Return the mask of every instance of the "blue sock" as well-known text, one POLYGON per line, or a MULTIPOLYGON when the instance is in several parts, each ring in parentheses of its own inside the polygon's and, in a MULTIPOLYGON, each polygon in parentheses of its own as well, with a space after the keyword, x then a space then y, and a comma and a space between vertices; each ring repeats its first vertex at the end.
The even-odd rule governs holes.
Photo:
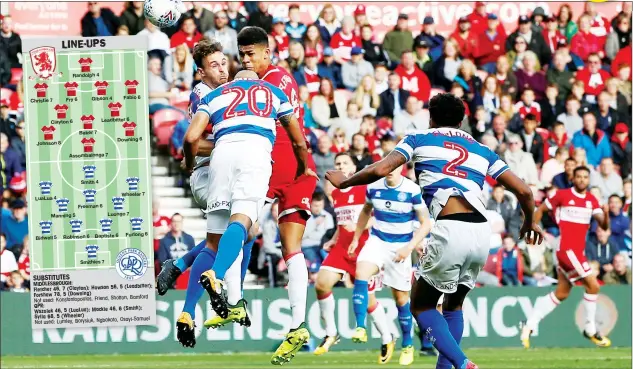
POLYGON ((235 261, 243 247, 248 234, 246 229, 240 222, 231 222, 222 236, 219 242, 216 260, 212 268, 215 273, 216 278, 220 279, 224 279, 226 272, 235 261))
POLYGON ((403 306, 397 306, 398 314, 398 319, 402 333, 402 347, 413 346, 412 332, 413 326, 412 316, 410 310, 410 304, 408 303, 403 306))
POLYGON ((243 257, 241 267, 241 275, 242 289, 246 273, 247 273, 252 251, 253 243, 254 245, 255 240, 253 239, 245 244, 243 250, 243 257))
POLYGON ((366 320, 368 304, 368 282, 366 281, 356 279, 354 283, 353 294, 353 309, 355 314, 356 320, 356 326, 359 327, 365 328, 366 324, 365 322, 366 320))
POLYGON ((442 354, 447 357, 454 367, 460 369, 465 368, 468 362, 467 358, 451 334, 447 323, 443 316, 435 309, 430 309, 419 314, 416 318, 419 326, 429 337, 435 348, 442 354))
POLYGON ((203 240, 196 246, 186 253, 186 254, 174 261, 174 265, 179 268, 181 272, 184 272, 187 268, 191 267, 195 259, 198 255, 206 246, 206 240, 203 240))
POLYGON ((192 265, 186 292, 186 297, 183 312, 186 312, 190 314, 192 318, 195 318, 195 311, 196 305, 204 291, 203 287, 200 285, 199 280, 202 273, 210 269, 216 259, 216 253, 210 249, 205 247, 198 255, 195 259, 192 265))
MULTIPOLYGON (((443 311, 443 315, 448 325, 449 330, 451 334, 454 338, 458 345, 460 344, 464 329, 463 310, 457 310, 455 311, 443 311)), ((436 369, 451 369, 452 365, 446 356, 440 354, 437 362, 436 369)))

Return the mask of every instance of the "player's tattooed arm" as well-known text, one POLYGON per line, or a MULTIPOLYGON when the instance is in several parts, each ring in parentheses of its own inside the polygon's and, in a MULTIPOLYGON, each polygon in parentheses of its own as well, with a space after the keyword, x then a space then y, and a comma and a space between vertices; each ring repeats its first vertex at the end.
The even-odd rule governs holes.
POLYGON ((528 244, 541 244, 543 237, 543 232, 536 221, 534 209, 535 209, 535 204, 532 192, 528 185, 518 177, 510 170, 507 170, 497 177, 497 181, 514 194, 517 198, 524 214, 524 221, 520 231, 520 237, 525 239, 528 244))
POLYGON ((183 152, 185 159, 186 170, 190 171, 193 169, 195 158, 198 154, 200 140, 209 121, 209 115, 203 111, 198 111, 193 117, 191 123, 186 131, 183 146, 183 152))
POLYGON ((406 158, 402 154, 395 150, 393 150, 383 159, 373 164, 366 167, 352 176, 348 178, 340 171, 335 171, 331 170, 326 173, 326 178, 336 187, 342 189, 358 185, 370 184, 386 176, 397 168, 403 165, 407 162, 406 158))
POLYGON ((293 146, 293 150, 298 164, 296 176, 307 175, 316 177, 316 174, 312 170, 308 168, 308 158, 311 154, 308 149, 305 137, 298 121, 294 114, 289 114, 279 118, 280 122, 288 134, 293 146))

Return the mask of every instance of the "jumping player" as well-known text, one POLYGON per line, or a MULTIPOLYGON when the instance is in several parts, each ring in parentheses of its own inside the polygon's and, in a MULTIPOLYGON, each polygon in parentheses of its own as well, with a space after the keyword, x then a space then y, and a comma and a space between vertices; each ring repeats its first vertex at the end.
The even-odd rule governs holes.
MULTIPOLYGON (((301 244, 307 220, 310 216, 310 200, 316 187, 317 178, 303 175, 296 178, 297 163, 293 155, 293 146, 282 126, 277 123, 277 138, 272 152, 273 166, 267 197, 271 200, 275 198, 279 199, 279 228, 283 256, 287 266, 289 275, 288 292, 292 315, 291 330, 271 358, 271 364, 280 365, 291 360, 299 349, 307 342, 310 336, 305 324, 306 304, 308 285, 308 273, 306 261, 301 251, 301 244)), ((298 86, 293 78, 284 69, 271 65, 272 53, 268 46, 268 35, 264 29, 257 27, 244 27, 237 36, 240 59, 244 68, 255 72, 260 78, 283 90, 293 107, 303 131, 303 122, 299 100, 298 86)), ((311 156, 308 159, 308 167, 317 170, 311 156)))
POLYGON ((402 349, 399 365, 410 365, 414 359, 414 351, 412 335, 413 325, 409 302, 409 294, 412 282, 412 265, 410 261, 410 254, 427 235, 431 227, 426 207, 422 200, 420 187, 412 181, 402 176, 402 168, 398 168, 384 178, 367 186, 366 202, 359 217, 353 241, 349 247, 348 254, 353 255, 366 228, 373 209, 375 219, 369 238, 358 256, 354 284, 353 301, 357 327, 352 339, 357 342, 367 342, 367 334, 365 326, 368 296, 368 280, 384 268, 383 284, 391 287, 398 312, 398 319, 402 333, 402 349), (415 219, 421 224, 414 232, 415 219))
POLYGON ((603 337, 597 332, 595 318, 597 308, 596 303, 600 289, 597 279, 586 259, 585 252, 586 239, 592 217, 596 220, 601 228, 605 230, 609 229, 608 209, 602 209, 597 199, 587 191, 590 172, 587 167, 581 166, 574 169, 573 176, 573 187, 569 189, 560 189, 551 197, 545 200, 538 208, 534 216, 534 221, 538 223, 546 212, 552 211, 559 226, 561 235, 560 244, 556 252, 556 257, 558 261, 558 284, 555 291, 538 299, 531 315, 522 329, 521 338, 522 343, 525 348, 530 348, 530 335, 542 319, 550 313, 563 301, 568 297, 574 283, 581 279, 585 289, 583 303, 585 310, 585 324, 583 336, 599 347, 609 347, 612 343, 607 337, 603 337))
MULTIPOLYGON (((302 133, 286 97, 281 90, 265 82, 249 80, 258 78, 253 72, 244 71, 235 76, 243 78, 224 85, 204 96, 190 126, 191 135, 185 138, 185 158, 187 170, 193 167, 193 156, 197 151, 198 139, 207 125, 212 123, 214 139, 213 155, 209 167, 209 186, 207 224, 207 248, 219 250, 212 269, 201 274, 200 283, 209 293, 212 306, 219 316, 227 319, 229 311, 222 287, 225 275, 230 266, 240 258, 242 247, 247 237, 247 231, 255 221, 267 190, 271 167, 270 154, 275 138, 275 119, 281 118, 291 137, 301 172, 306 168, 307 147, 302 133)), ((192 322, 182 322, 178 321, 179 336, 193 337, 192 322)), ((227 302, 232 305, 238 303, 235 298, 227 302)), ((239 277, 237 277, 237 288, 231 289, 239 291, 239 277)), ((204 253, 200 252, 193 267, 204 253)), ((232 269, 241 267, 238 263, 232 269)), ((204 260, 207 267, 209 260, 204 260)))
POLYGON ((481 198, 485 176, 490 175, 516 195, 526 218, 519 234, 530 242, 542 242, 542 230, 533 222, 534 202, 530 188, 509 170, 508 166, 489 148, 478 143, 468 134, 458 129, 464 116, 465 109, 462 101, 450 93, 441 93, 432 98, 429 104, 431 129, 408 135, 382 160, 365 168, 349 178, 341 171, 328 171, 325 176, 336 187, 341 189, 375 182, 413 159, 420 186, 424 191, 422 197, 435 221, 425 253, 416 272, 416 278, 411 300, 411 311, 421 328, 429 337, 440 354, 436 368, 477 369, 476 365, 468 359, 459 346, 463 329, 462 307, 465 296, 475 285, 475 281, 487 258, 491 231, 485 216, 485 206, 481 198), (436 309, 436 304, 444 292, 443 316, 436 309))
MULTIPOLYGON (((314 355, 321 355, 328 352, 330 348, 340 340, 337 331, 335 320, 335 302, 332 292, 333 287, 348 273, 354 279, 357 266, 357 258, 362 249, 369 235, 366 227, 361 230, 353 250, 349 249, 353 241, 358 220, 366 200, 367 186, 358 186, 345 190, 334 190, 332 194, 337 220, 337 228, 331 242, 335 244, 330 250, 317 275, 315 287, 322 320, 325 322, 326 334, 322 342, 315 350, 314 355)), ((378 304, 374 292, 377 282, 375 277, 371 282, 368 277, 365 282, 369 295, 364 306, 365 311, 370 313, 382 338, 381 352, 378 363, 385 364, 390 360, 393 354, 395 344, 388 328, 384 308, 378 304)), ((335 168, 349 175, 356 171, 356 167, 349 153, 339 153, 335 158, 335 168)), ((365 219, 365 227, 369 220, 365 219)), ((363 341, 367 342, 367 336, 363 341)))

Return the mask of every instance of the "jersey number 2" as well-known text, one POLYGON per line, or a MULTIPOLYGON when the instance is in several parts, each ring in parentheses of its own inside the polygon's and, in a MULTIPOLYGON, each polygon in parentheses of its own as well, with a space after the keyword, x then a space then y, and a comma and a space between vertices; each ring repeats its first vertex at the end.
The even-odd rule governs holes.
POLYGON ((222 91, 222 95, 233 93, 236 95, 232 102, 228 106, 224 113, 224 119, 227 119, 247 115, 247 109, 253 114, 264 117, 268 117, 270 115, 272 108, 272 94, 269 88, 259 85, 254 85, 246 90, 240 87, 232 87, 222 91), (257 104, 258 93, 263 93, 263 99, 264 107, 260 108, 257 104), (241 108, 239 106, 247 94, 247 108, 241 108))
POLYGON ((457 167, 463 164, 468 158, 468 151, 463 147, 454 143, 450 142, 444 142, 444 147, 451 150, 458 151, 459 155, 455 160, 450 161, 441 169, 444 174, 461 178, 467 178, 467 173, 464 171, 458 170, 457 167))

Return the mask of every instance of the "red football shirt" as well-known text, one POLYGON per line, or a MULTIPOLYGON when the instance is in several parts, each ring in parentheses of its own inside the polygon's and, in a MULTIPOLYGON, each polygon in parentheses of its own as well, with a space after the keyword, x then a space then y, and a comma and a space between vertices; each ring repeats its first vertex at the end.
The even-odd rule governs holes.
POLYGON ((519 101, 519 102, 515 104, 515 108, 522 120, 523 118, 524 120, 527 114, 531 114, 535 115, 538 122, 541 122, 541 108, 539 103, 535 102, 534 102, 529 106, 525 105, 522 101, 519 101))
POLYGON ((587 234, 590 227, 590 223, 593 215, 603 213, 598 200, 590 193, 580 194, 573 189, 575 188, 557 190, 555 194, 549 198, 545 200, 545 204, 550 210, 554 212, 556 221, 558 223, 561 234, 561 238, 559 250, 573 250, 580 253, 584 252, 587 234))
MULTIPOLYGON (((361 185, 342 190, 336 188, 332 193, 333 205, 337 220, 338 234, 338 238, 335 247, 343 247, 347 255, 347 249, 353 238, 355 231, 355 226, 363 208, 366 200, 366 196, 367 186, 361 185)), ((364 239, 368 234, 367 229, 360 239, 364 239)), ((357 255, 362 247, 361 243, 357 249, 357 255)))
MULTIPOLYGON (((170 226, 171 222, 170 218, 169 218, 165 216, 158 216, 153 218, 153 227, 155 228, 167 226, 170 226)), ((165 236, 163 235, 159 236, 157 232, 155 230, 154 234, 157 238, 154 239, 154 250, 157 251, 159 247, 159 243, 161 238, 165 236)))
POLYGON ((87 57, 89 58, 82 58, 78 60, 78 61, 81 66, 81 72, 90 72, 90 67, 92 63, 93 62, 91 58, 87 57))
POLYGON ((38 83, 34 85, 34 87, 36 91, 36 95, 39 99, 40 98, 46 97, 46 91, 48 87, 49 86, 45 83, 38 83))
POLYGON ((94 85, 97 89, 97 94, 98 96, 102 96, 106 95, 107 89, 107 88, 109 85, 110 84, 106 81, 98 81, 94 83, 94 85))
POLYGON ((135 130, 136 126, 137 126, 135 122, 126 122, 122 125, 125 131, 125 136, 129 136, 128 137, 136 135, 135 134, 135 130))
POLYGON ((136 94, 136 89, 139 83, 138 81, 134 80, 126 80, 126 82, 124 83, 127 88, 127 94, 136 94))
POLYGON ((93 147, 95 142, 94 138, 90 137, 91 138, 86 138, 84 137, 81 141, 81 142, 84 146, 84 152, 89 153, 89 152, 93 152, 93 147))
POLYGON ((87 115, 82 115, 82 117, 80 118, 83 124, 83 129, 84 129, 88 130, 93 128, 94 115, 93 117, 93 115, 85 116, 87 115))
POLYGON ((118 102, 112 102, 108 104, 108 108, 109 108, 111 113, 111 117, 118 117, 120 114, 120 110, 122 106, 122 104, 118 102))
POLYGON ((18 270, 23 270, 28 275, 30 275, 30 258, 28 254, 21 254, 17 262, 18 264, 18 270))
POLYGON ((67 95, 68 97, 72 97, 76 96, 76 91, 78 87, 78 83, 76 82, 67 82, 63 85, 66 89, 67 95))
POLYGON ((61 104, 58 104, 54 106, 54 109, 57 113, 57 119, 65 119, 68 108, 69 107, 65 104, 59 105, 61 104))
POLYGON ((401 88, 409 92, 419 100, 425 102, 429 101, 431 86, 429 79, 423 71, 416 66, 412 70, 408 71, 401 65, 400 65, 393 71, 401 77, 401 88))
POLYGON ((341 57, 343 60, 347 61, 351 60, 351 51, 354 46, 362 47, 362 41, 359 36, 353 34, 345 35, 341 32, 336 32, 332 37, 330 43, 330 47, 333 49, 334 55, 341 57))
POLYGON ((52 126, 43 126, 41 129, 41 130, 44 134, 44 140, 52 140, 53 138, 53 134, 56 129, 55 127, 51 125, 52 126))

